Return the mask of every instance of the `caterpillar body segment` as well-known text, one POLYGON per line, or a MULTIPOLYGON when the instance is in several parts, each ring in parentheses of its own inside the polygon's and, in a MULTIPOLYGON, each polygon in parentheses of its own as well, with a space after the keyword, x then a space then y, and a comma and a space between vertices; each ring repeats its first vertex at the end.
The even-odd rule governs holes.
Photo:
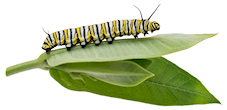
POLYGON ((65 45, 68 51, 73 46, 77 44, 82 45, 80 46, 84 48, 88 43, 92 41, 95 45, 99 45, 102 42, 103 38, 107 40, 109 44, 111 44, 115 38, 115 37, 127 35, 132 35, 136 38, 137 38, 139 33, 148 34, 147 32, 150 31, 152 32, 160 29, 160 25, 156 22, 155 21, 151 22, 147 20, 132 19, 130 20, 116 20, 99 24, 97 24, 75 28, 71 28, 55 32, 51 34, 47 33, 48 35, 44 41, 42 48, 42 49, 46 50, 47 54, 53 48, 58 45, 65 45))

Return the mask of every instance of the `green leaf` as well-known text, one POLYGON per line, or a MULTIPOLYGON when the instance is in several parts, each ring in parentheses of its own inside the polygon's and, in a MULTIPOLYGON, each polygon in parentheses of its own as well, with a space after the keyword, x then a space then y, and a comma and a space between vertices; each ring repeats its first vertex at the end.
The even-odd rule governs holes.
MULTIPOLYGON (((49 55, 47 57, 47 63, 51 66, 56 66, 62 64, 76 62, 94 62, 113 61, 129 59, 140 59, 158 57, 178 51, 186 49, 192 46, 205 39, 213 36, 217 34, 160 34, 162 35, 157 35, 152 37, 135 39, 131 39, 115 40, 110 46, 108 43, 104 42, 99 45, 100 46, 95 46, 94 44, 90 44, 85 47, 86 48, 81 48, 80 46, 76 46, 71 49, 70 51, 66 51, 66 49, 62 49, 54 51, 51 51, 49 55)), ((46 56, 45 52, 43 56, 46 56)))
POLYGON ((63 64, 69 63, 90 62, 94 62, 115 61, 131 59, 140 59, 158 57, 171 53, 185 49, 186 49, 192 46, 205 39, 213 36, 217 34, 163 34, 161 35, 157 35, 153 37, 134 39, 115 40, 113 44, 109 44, 105 42, 104 42, 98 46, 93 45, 95 44, 90 44, 85 47, 87 48, 81 48, 80 46, 76 46, 72 47, 70 51, 67 51, 65 48, 51 51, 50 54, 48 54, 44 53, 40 55, 38 59, 20 64, 9 67, 6 71, 6 75, 9 76, 19 72, 31 69, 38 68, 45 69, 63 64))
MULTIPOLYGON (((54 67, 56 69, 62 70, 68 73, 80 73, 84 73, 95 78, 108 83, 115 85, 128 87, 137 85, 144 81, 145 80, 155 75, 153 74, 142 67, 136 63, 135 63, 131 61, 116 61, 114 62, 93 62, 79 63, 75 63, 65 64, 54 67)), ((74 78, 75 78, 75 74, 74 74, 74 78)))
POLYGON ((198 104, 217 103, 221 103, 211 94, 210 94, 200 81, 185 71, 181 69, 174 64, 164 58, 161 57, 159 58, 130 60, 136 63, 143 67, 149 71, 155 74, 155 77, 152 77, 146 80, 142 83, 136 86, 132 87, 121 87, 106 83, 100 80, 94 81, 87 77, 83 75, 82 76, 86 83, 80 80, 75 80, 66 72, 54 69, 50 69, 50 75, 63 86, 71 90, 81 91, 85 91, 94 93, 102 95, 120 98, 153 104, 162 105, 185 105, 198 104))

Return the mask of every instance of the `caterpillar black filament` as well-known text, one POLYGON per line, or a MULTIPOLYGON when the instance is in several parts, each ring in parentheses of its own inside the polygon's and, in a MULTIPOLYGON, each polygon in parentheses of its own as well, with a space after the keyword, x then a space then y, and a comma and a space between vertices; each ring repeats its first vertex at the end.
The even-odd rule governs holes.
MULTIPOLYGON (((55 32, 51 34, 47 33, 48 35, 45 40, 43 44, 42 49, 46 50, 47 55, 51 49, 58 45, 65 45, 68 51, 73 46, 77 44, 80 44, 83 49, 89 42, 93 41, 95 45, 99 45, 102 41, 103 39, 107 39, 107 40, 110 45, 113 41, 115 37, 127 35, 132 35, 136 38, 137 38, 139 33, 143 33, 144 35, 148 34, 148 30, 152 32, 160 29, 160 25, 156 22, 155 21, 151 22, 149 20, 150 18, 154 13, 160 5, 159 5, 149 18, 147 20, 142 18, 143 19, 141 20, 137 19, 125 20, 116 20, 99 24, 97 24, 75 28, 71 28, 60 31, 55 32)), ((142 13, 141 16, 142 17, 142 13)))

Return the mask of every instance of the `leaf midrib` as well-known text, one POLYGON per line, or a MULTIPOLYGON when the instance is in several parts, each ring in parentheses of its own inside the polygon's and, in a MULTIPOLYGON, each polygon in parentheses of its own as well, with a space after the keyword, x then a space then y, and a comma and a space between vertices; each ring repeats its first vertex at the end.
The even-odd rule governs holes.
POLYGON ((182 91, 188 92, 194 94, 200 95, 201 96, 206 97, 210 99, 214 99, 213 98, 206 95, 204 95, 200 93, 192 91, 185 89, 180 88, 175 86, 172 86, 160 83, 148 81, 146 80, 143 82, 151 83, 157 85, 161 85, 161 86, 175 89, 182 91))

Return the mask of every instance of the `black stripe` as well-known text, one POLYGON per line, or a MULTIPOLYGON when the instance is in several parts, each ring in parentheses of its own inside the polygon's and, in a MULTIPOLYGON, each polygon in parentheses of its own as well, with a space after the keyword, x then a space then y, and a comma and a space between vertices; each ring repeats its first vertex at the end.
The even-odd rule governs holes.
POLYGON ((156 28, 157 30, 157 28, 156 24, 158 23, 154 23, 154 25, 156 28))
POLYGON ((145 29, 144 20, 141 21, 144 21, 142 23, 143 27, 142 25, 143 29, 144 33, 145 31, 144 27, 145 29))
POLYGON ((92 34, 90 28, 90 26, 88 26, 88 33, 89 31, 91 36, 90 37, 90 43, 93 39, 92 34))
POLYGON ((119 31, 120 35, 118 36, 122 36, 120 26, 120 20, 118 20, 119 31))
POLYGON ((52 44, 52 39, 51 38, 49 33, 48 36, 50 40, 49 44, 51 41, 51 47, 53 43, 52 44))
POLYGON ((47 45, 49 46, 48 43, 45 42, 42 44, 47 45))
POLYGON ((156 27, 155 25, 155 28, 152 22, 152 26, 155 31, 156 27))
POLYGON ((109 24, 109 22, 107 22, 109 32, 111 39, 112 37, 111 32, 109 24))
MULTIPOLYGON (((51 45, 49 40, 46 38, 47 42, 50 44, 51 48, 53 46, 51 45)), ((48 44, 48 46, 49 46, 49 45, 48 44)))
POLYGON ((85 26, 83 26, 83 29, 84 33, 83 31, 85 42, 85 46, 87 42, 86 37, 85 30, 85 26))
POLYGON ((149 21, 147 24, 147 30, 149 30, 149 21))
POLYGON ((128 29, 128 34, 129 36, 129 31, 130 33, 129 28, 129 20, 125 20, 127 21, 127 25, 126 25, 128 29))
POLYGON ((135 26, 137 26, 136 22, 137 20, 135 18, 134 24, 136 35, 137 33, 137 27, 135 26))
MULTIPOLYGON (((114 29, 113 33, 116 38, 116 34, 114 29)), ((114 24, 113 20, 112 23, 113 26, 112 27, 113 30, 114 24)))
POLYGON ((94 28, 92 24, 92 30, 94 35, 95 35, 94 28))
POLYGON ((66 37, 64 31, 65 30, 61 30, 63 31, 64 38, 63 43, 64 46, 66 43, 66 37))
POLYGON ((98 30, 99 32, 98 27, 98 25, 96 24, 95 23, 97 32, 98 38, 101 42, 100 36, 98 30))
POLYGON ((77 43, 76 44, 80 42, 79 37, 77 30, 77 28, 75 28, 75 33, 77 36, 77 43))
POLYGON ((58 32, 59 40, 59 45, 61 45, 61 38, 60 33, 61 32, 57 31, 58 32))
MULTIPOLYGON (((139 33, 140 33, 140 25, 141 25, 141 22, 140 22, 140 25, 137 26, 139 27, 139 33)), ((139 24, 137 23, 137 24, 139 24)))
POLYGON ((102 24, 100 24, 103 30, 103 36, 105 37, 103 39, 105 39, 106 37, 105 34, 106 34, 105 31, 108 31, 106 30, 106 27, 104 22, 104 28, 103 27, 102 24), (105 29, 104 29, 105 28, 105 29), (105 31, 104 31, 105 30, 105 31))
POLYGON ((73 45, 72 36, 72 29, 70 27, 70 35, 71 47, 73 45))

